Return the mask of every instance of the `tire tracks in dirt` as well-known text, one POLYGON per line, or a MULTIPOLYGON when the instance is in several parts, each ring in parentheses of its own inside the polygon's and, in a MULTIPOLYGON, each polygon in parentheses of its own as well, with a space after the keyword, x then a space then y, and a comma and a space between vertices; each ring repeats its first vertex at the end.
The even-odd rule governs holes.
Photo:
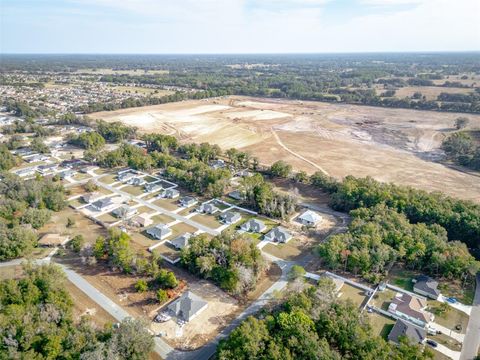
POLYGON ((330 174, 324 169, 315 163, 307 159, 301 155, 295 152, 290 149, 283 143, 274 129, 272 127, 271 131, 276 140, 277 143, 285 150, 294 156, 306 162, 320 171, 326 175, 330 174))

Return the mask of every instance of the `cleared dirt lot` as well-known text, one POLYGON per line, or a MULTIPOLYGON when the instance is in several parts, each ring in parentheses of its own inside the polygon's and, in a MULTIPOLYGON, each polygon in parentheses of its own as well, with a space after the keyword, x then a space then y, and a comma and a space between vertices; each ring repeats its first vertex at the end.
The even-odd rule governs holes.
MULTIPOLYGON (((141 132, 156 132, 176 135, 183 141, 218 143, 222 148, 238 147, 258 157, 262 163, 269 164, 281 158, 291 163, 295 169, 310 172, 323 170, 333 176, 340 178, 348 175, 363 176, 370 175, 381 181, 391 181, 401 184, 410 185, 430 191, 438 190, 457 197, 480 201, 480 178, 478 174, 471 174, 456 170, 434 161, 443 157, 439 147, 443 138, 454 130, 453 123, 456 118, 465 114, 434 112, 325 103, 239 97, 229 97, 219 99, 199 100, 92 114, 93 118, 102 118, 108 121, 119 121, 138 127, 141 132)), ((471 128, 480 128, 480 116, 468 114, 471 128)))

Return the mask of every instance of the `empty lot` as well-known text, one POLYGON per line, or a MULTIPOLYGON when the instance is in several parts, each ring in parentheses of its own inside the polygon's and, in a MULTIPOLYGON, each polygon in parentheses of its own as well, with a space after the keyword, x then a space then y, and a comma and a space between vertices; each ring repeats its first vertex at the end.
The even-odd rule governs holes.
POLYGON ((458 116, 468 116, 471 128, 480 128, 480 115, 448 113, 324 103, 240 97, 229 97, 220 99, 198 100, 108 112, 94 113, 92 117, 112 121, 120 121, 139 128, 140 132, 155 132, 176 135, 183 141, 218 143, 223 149, 235 147, 249 152, 260 159, 262 163, 269 164, 281 158, 289 162, 298 170, 304 170, 310 173, 320 170, 338 178, 348 175, 363 176, 369 175, 381 181, 390 181, 431 191, 438 190, 457 197, 480 201, 480 179, 478 174, 469 174, 448 167, 435 161, 443 157, 439 148, 444 137, 453 132, 453 123, 458 116))

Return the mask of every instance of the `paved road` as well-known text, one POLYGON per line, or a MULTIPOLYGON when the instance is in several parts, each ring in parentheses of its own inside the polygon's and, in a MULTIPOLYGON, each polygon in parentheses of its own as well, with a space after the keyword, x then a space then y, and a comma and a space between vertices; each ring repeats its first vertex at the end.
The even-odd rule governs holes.
POLYGON ((190 225, 199 229, 205 232, 214 236, 218 235, 219 232, 192 220, 180 215, 173 212, 169 211, 154 204, 139 198, 121 190, 108 185, 98 181, 99 186, 106 188, 108 190, 140 203, 141 204, 149 207, 167 215, 175 219, 190 225))
POLYGON ((282 290, 286 287, 288 282, 287 277, 290 270, 294 263, 288 261, 280 260, 276 262, 282 270, 282 274, 279 280, 276 282, 268 289, 248 307, 233 321, 219 333, 215 339, 196 351, 188 352, 180 352, 176 351, 171 353, 165 360, 208 360, 214 355, 219 341, 225 338, 243 321, 249 316, 254 314, 261 310, 271 300, 273 292, 282 290))
POLYGON ((471 312, 461 353, 460 360, 470 360, 474 359, 477 355, 480 347, 480 271, 476 277, 476 290, 471 312))

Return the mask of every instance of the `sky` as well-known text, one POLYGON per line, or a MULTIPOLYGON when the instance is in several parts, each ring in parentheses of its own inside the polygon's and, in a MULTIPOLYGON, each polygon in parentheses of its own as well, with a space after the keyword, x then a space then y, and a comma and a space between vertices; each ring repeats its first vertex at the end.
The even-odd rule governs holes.
POLYGON ((0 0, 0 53, 130 53, 164 54, 173 53, 324 53, 339 52, 480 51, 480 0, 118 0, 0 0))

